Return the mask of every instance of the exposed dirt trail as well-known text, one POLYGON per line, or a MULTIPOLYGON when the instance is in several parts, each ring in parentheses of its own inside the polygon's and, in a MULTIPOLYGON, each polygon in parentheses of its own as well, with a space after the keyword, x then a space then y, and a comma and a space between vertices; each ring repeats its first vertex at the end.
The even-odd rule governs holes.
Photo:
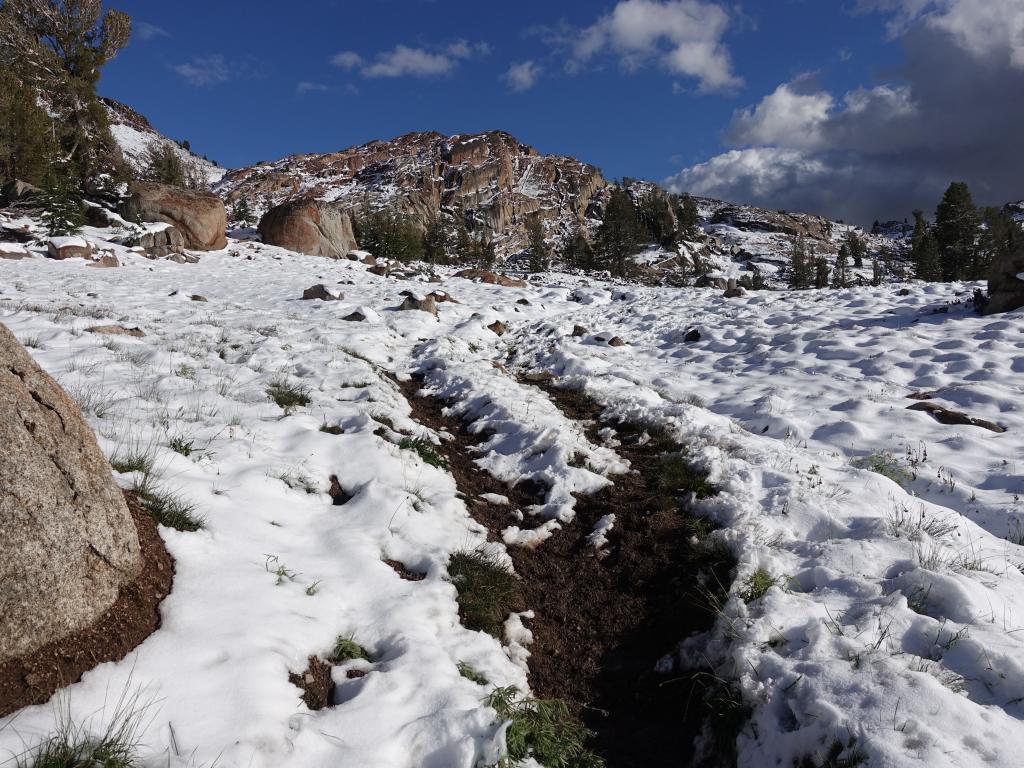
MULTIPOLYGON (((597 494, 578 497, 576 520, 536 548, 512 547, 508 550, 522 581, 524 605, 536 613, 527 623, 534 635, 529 663, 531 688, 538 697, 563 699, 596 735, 593 747, 611 766, 679 766, 694 764, 694 741, 709 714, 693 673, 655 671, 659 660, 672 652, 682 638, 710 628, 714 618, 702 594, 701 583, 727 584, 732 563, 726 554, 700 545, 698 535, 709 527, 689 515, 679 497, 688 493, 665 485, 664 457, 679 453, 679 447, 634 425, 616 424, 618 452, 635 471, 611 478, 615 483, 597 494), (616 514, 615 524, 601 557, 585 538, 605 514, 616 514)), ((417 421, 436 430, 446 430, 455 437, 441 446, 461 492, 465 494, 472 514, 498 540, 502 529, 516 522, 511 511, 539 502, 545 489, 522 484, 512 490, 473 464, 474 450, 487 436, 472 435, 458 419, 443 414, 444 403, 435 398, 418 396, 418 380, 401 384, 417 421), (478 499, 480 493, 496 493, 510 497, 510 506, 495 506, 478 499)), ((603 409, 581 394, 538 383, 568 418, 595 423, 603 409)), ((710 492, 697 473, 685 482, 710 492)))

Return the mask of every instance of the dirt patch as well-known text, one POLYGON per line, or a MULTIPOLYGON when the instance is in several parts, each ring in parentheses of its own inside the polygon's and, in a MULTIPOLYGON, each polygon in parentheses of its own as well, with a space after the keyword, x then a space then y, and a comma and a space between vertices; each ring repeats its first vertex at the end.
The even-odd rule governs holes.
POLYGON ((84 673, 102 663, 121 660, 160 626, 159 604, 171 589, 174 572, 173 561, 158 533, 156 524, 132 493, 124 491, 125 497, 137 530, 144 567, 134 581, 124 586, 114 604, 91 627, 49 644, 29 656, 8 661, 0 666, 0 717, 26 706, 46 702, 56 690, 79 681, 84 673))
POLYGON ((301 673, 291 673, 288 678, 291 683, 303 691, 302 700, 310 710, 317 711, 332 706, 335 688, 331 672, 332 668, 328 663, 316 656, 309 656, 307 669, 301 673))
MULTIPOLYGON (((523 601, 537 616, 528 623, 535 636, 529 664, 531 689, 538 697, 563 699, 596 735, 593 747, 611 766, 681 766, 694 762, 694 741, 710 715, 696 672, 657 671, 659 660, 671 654, 683 638, 711 627, 715 619, 704 596, 704 584, 728 584, 733 563, 725 552, 701 545, 700 538, 711 526, 691 516, 672 488, 665 487, 661 461, 680 449, 662 436, 632 425, 616 424, 618 452, 636 471, 613 477, 614 485, 594 495, 578 497, 576 520, 535 549, 512 547, 509 551, 522 582, 523 601), (585 538, 605 514, 617 515, 601 558, 585 538)), ((472 448, 482 442, 454 419, 443 414, 440 400, 417 397, 418 382, 402 384, 416 420, 437 430, 446 429, 456 437, 442 446, 460 490, 469 497, 492 491, 510 496, 510 506, 477 503, 468 505, 472 515, 494 535, 514 520, 512 512, 538 498, 494 488, 503 486, 473 464, 472 448)), ((548 382, 534 380, 569 418, 593 422, 586 431, 593 436, 601 407, 579 392, 554 389, 548 382)))
POLYGON ((402 563, 398 561, 390 559, 384 559, 383 562, 393 569, 403 580, 411 581, 415 582, 425 580, 426 574, 410 570, 402 563))

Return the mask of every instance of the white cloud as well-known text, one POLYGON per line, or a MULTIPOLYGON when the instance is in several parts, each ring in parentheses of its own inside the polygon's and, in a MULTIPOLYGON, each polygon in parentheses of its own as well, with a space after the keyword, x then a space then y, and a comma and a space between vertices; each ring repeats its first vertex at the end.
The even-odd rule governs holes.
POLYGON ((169 33, 161 27, 144 21, 135 21, 133 27, 133 32, 138 35, 140 40, 147 41, 160 37, 170 37, 169 33))
POLYGON ((733 71, 730 54, 722 39, 729 26, 731 16, 721 5, 701 0, 620 0, 611 12, 581 32, 573 47, 569 67, 576 72, 598 55, 606 51, 616 53, 623 67, 630 71, 635 71, 650 61, 657 61, 671 73, 696 78, 701 91, 733 90, 744 82, 733 71))
POLYGON ((181 76, 191 85, 195 87, 208 87, 226 82, 231 76, 231 71, 223 56, 216 54, 208 56, 194 56, 190 62, 172 65, 171 69, 181 76))
POLYGON ((513 91, 520 92, 524 92, 531 89, 536 83, 542 71, 541 67, 531 60, 511 64, 506 72, 503 76, 503 79, 513 91))
POLYGON ((733 144, 742 145, 780 144, 790 146, 810 147, 821 144, 821 128, 828 120, 834 104, 834 98, 826 92, 798 93, 794 84, 784 83, 754 107, 739 111, 735 115, 728 135, 733 144))
POLYGON ((329 90, 328 86, 320 83, 307 81, 300 81, 296 86, 296 93, 302 95, 313 92, 325 92, 329 90))
POLYGON ((363 63, 363 59, 358 53, 351 51, 343 51, 336 54, 330 59, 330 63, 345 70, 352 70, 360 67, 363 63))
POLYGON ((452 73, 463 60, 489 55, 491 48, 486 42, 471 43, 461 39, 446 45, 415 48, 401 44, 390 50, 377 53, 371 62, 354 51, 341 51, 329 59, 333 65, 348 71, 358 70, 364 78, 396 78, 405 76, 423 78, 444 76, 452 73))

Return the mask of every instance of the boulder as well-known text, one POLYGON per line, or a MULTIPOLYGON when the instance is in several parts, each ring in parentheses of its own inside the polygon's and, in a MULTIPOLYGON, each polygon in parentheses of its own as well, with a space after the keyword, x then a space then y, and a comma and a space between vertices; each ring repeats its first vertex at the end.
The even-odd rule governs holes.
POLYGON ((682 339, 686 343, 693 343, 701 340, 701 335, 698 329, 689 329, 682 339))
POLYGON ((507 327, 502 321, 496 321, 487 326, 487 328, 497 335, 502 337, 507 331, 507 327))
POLYGON ((129 198, 120 205, 119 213, 129 221, 165 222, 174 226, 183 236, 185 247, 195 250, 219 250, 226 247, 226 211, 223 203, 218 196, 210 192, 191 190, 153 182, 137 182, 131 185, 129 198))
POLYGON ((961 412, 950 409, 926 399, 908 406, 909 410, 926 412, 940 423, 947 425, 964 425, 975 426, 998 433, 1002 433, 1006 431, 1005 427, 987 420, 975 418, 961 412))
POLYGON ((175 253, 181 253, 185 247, 185 239, 179 230, 173 226, 167 226, 163 228, 148 231, 137 238, 137 245, 145 249, 147 257, 153 259, 167 257, 175 253))
POLYGON ((473 268, 462 270, 456 273, 455 276, 490 284, 498 285, 506 287, 525 287, 526 283, 521 280, 501 275, 489 270, 473 268))
POLYGON ((1010 311, 1024 307, 1024 246, 1007 257, 996 259, 990 271, 988 283, 988 300, 984 310, 985 314, 990 314, 1010 311))
POLYGON ((114 253, 103 253, 100 257, 88 265, 87 266, 95 268, 114 268, 122 266, 114 253))
POLYGON ((258 229, 264 243, 304 254, 338 259, 344 257, 354 249, 356 243, 349 215, 330 205, 315 201, 298 200, 271 208, 259 222, 258 229))
POLYGON ((588 331, 584 326, 576 324, 573 328, 572 335, 574 337, 581 337, 587 335, 588 331))
POLYGON ((3 553, 0 568, 0 663, 27 655, 56 640, 88 627, 113 605, 122 587, 134 579, 142 567, 139 539, 129 509, 92 432, 73 400, 34 361, 6 327, 0 324, 0 489, 0 528, 3 532, 3 553))
POLYGON ((626 345, 626 342, 618 336, 614 336, 606 342, 610 347, 621 347, 626 345))
POLYGON ((435 316, 438 314, 436 302, 432 296, 427 296, 419 299, 414 294, 406 297, 402 304, 400 305, 399 310, 405 311, 410 310, 417 310, 427 312, 435 316))
POLYGON ((11 180, 4 184, 0 191, 0 205, 6 206, 33 198, 41 193, 41 189, 25 182, 18 180, 11 180))
POLYGON ((58 237, 50 238, 47 245, 47 253, 52 259, 63 260, 73 258, 84 258, 88 259, 92 257, 93 251, 91 244, 82 237, 58 237))
POLYGON ((316 284, 305 290, 302 296, 302 300, 338 301, 344 298, 343 293, 339 291, 330 289, 323 284, 316 284))

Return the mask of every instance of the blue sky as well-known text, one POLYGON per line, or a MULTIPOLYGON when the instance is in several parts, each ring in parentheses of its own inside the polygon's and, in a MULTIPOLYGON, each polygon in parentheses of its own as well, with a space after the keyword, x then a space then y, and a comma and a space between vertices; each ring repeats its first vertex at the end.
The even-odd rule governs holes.
MULTIPOLYGON (((569 154, 601 166, 609 177, 638 176, 761 203, 781 199, 775 207, 823 209, 831 214, 862 218, 890 205, 900 217, 932 194, 948 173, 942 168, 923 189, 916 165, 900 177, 898 194, 860 190, 848 200, 835 193, 836 183, 851 184, 851 164, 865 163, 870 177, 887 166, 867 135, 884 133, 885 125, 858 126, 858 139, 839 138, 839 124, 866 110, 847 97, 860 93, 871 111, 897 112, 916 101, 912 44, 921 33, 959 55, 970 55, 969 45, 937 22, 974 3, 1022 5, 1018 0, 754 0, 739 5, 702 0, 540 1, 495 4, 460 0, 300 0, 296 3, 121 0, 111 4, 132 14, 136 29, 131 46, 105 69, 99 90, 140 110, 167 136, 189 139, 195 149, 231 168, 299 152, 327 151, 420 129, 450 133, 502 128, 544 152, 569 154), (904 94, 898 108, 892 93, 904 94)), ((1015 41, 1009 38, 1006 63, 989 62, 1016 76, 1015 41)))

